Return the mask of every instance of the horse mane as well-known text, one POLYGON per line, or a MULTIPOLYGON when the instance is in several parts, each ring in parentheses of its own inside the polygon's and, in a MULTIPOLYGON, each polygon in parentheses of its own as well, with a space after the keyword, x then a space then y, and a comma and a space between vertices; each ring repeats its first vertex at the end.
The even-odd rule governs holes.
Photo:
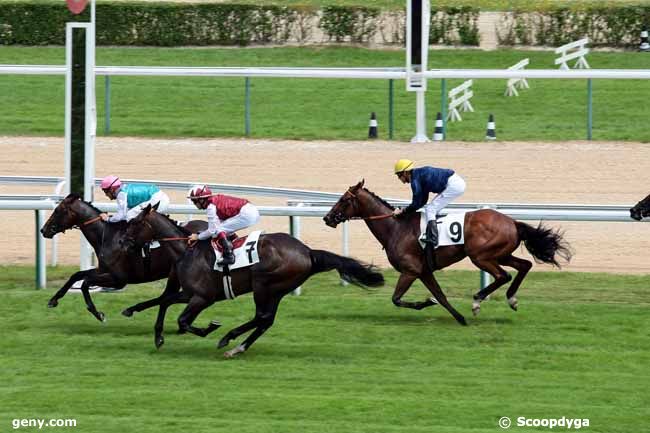
POLYGON ((376 199, 381 203, 388 207, 388 208, 392 210, 396 209, 392 205, 382 198, 378 196, 378 195, 371 191, 366 188, 363 188, 363 190, 370 194, 370 195, 376 199))
POLYGON ((176 227, 182 231, 184 235, 190 235, 193 233, 186 228, 182 225, 182 223, 171 218, 169 215, 160 213, 158 214, 164 217, 168 220, 176 227))
POLYGON ((102 211, 96 207, 90 202, 84 200, 79 194, 75 193, 70 193, 65 197, 65 201, 66 200, 74 201, 79 200, 86 204, 92 209, 99 213, 103 213, 103 211, 102 211))

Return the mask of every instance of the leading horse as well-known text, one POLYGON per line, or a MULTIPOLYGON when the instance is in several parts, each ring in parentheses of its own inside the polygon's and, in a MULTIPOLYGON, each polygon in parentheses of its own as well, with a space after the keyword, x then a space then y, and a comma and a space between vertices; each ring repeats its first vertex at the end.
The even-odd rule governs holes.
POLYGON ((630 208, 630 217, 635 220, 640 221, 644 218, 650 217, 650 194, 643 199, 637 203, 634 207, 630 208))
POLYGON ((231 283, 224 283, 224 273, 213 270, 216 257, 210 241, 197 241, 192 248, 186 249, 187 238, 192 232, 175 224, 173 220, 155 211, 155 207, 147 206, 130 224, 127 230, 128 241, 138 246, 156 239, 178 239, 174 241, 163 242, 163 248, 176 259, 175 269, 183 291, 169 295, 161 301, 159 316, 156 326, 155 344, 158 348, 163 343, 162 330, 165 310, 172 304, 188 302, 187 306, 178 318, 179 333, 190 332, 203 338, 221 326, 213 320, 207 328, 197 328, 191 325, 203 310, 214 303, 230 298, 224 289, 224 284, 228 284, 235 297, 252 292, 257 312, 253 319, 229 331, 219 342, 218 348, 223 348, 232 340, 251 330, 254 330, 241 344, 224 354, 227 358, 245 352, 274 322, 280 301, 316 273, 336 269, 343 279, 355 284, 373 287, 384 285, 383 276, 372 267, 351 258, 341 256, 322 250, 313 250, 298 240, 285 233, 261 234, 257 243, 257 250, 260 261, 252 266, 230 271, 231 283))
POLYGON ((486 209, 466 213, 464 219, 464 244, 439 247, 436 251, 436 269, 427 268, 423 249, 417 244, 420 233, 420 213, 414 213, 398 219, 392 216, 393 206, 365 188, 363 180, 347 190, 324 218, 326 224, 332 228, 349 219, 363 219, 372 233, 385 249, 389 262, 400 274, 392 299, 396 306, 419 310, 439 303, 448 310, 459 323, 466 325, 464 317, 450 305, 433 274, 434 270, 442 269, 467 257, 479 268, 489 273, 495 279, 492 283, 475 294, 472 309, 475 316, 480 310, 480 304, 490 293, 513 279, 501 266, 514 267, 518 272, 507 292, 508 303, 513 310, 517 310, 518 304, 515 294, 532 265, 530 261, 513 256, 513 252, 522 242, 536 260, 559 267, 557 256, 569 261, 572 253, 560 233, 544 228, 541 224, 536 228, 493 210, 486 209), (434 298, 419 302, 408 302, 401 299, 418 277, 422 281, 434 298))
MULTIPOLYGON (((81 288, 88 311, 100 321, 105 321, 105 315, 96 309, 89 292, 89 287, 96 286, 122 288, 127 284, 135 284, 158 280, 169 276, 166 291, 177 292, 178 280, 170 272, 173 268, 174 260, 165 249, 159 248, 151 249, 149 257, 143 257, 142 250, 126 249, 123 244, 127 222, 111 223, 104 222, 100 217, 101 211, 75 194, 70 194, 58 204, 40 231, 47 238, 51 238, 58 233, 77 227, 92 246, 98 259, 98 268, 75 272, 47 303, 50 308, 56 307, 59 301, 76 282, 83 281, 81 288)), ((188 229, 197 231, 207 228, 207 223, 203 221, 193 221, 188 224, 188 229)), ((154 300, 139 305, 147 304, 146 308, 157 304, 154 300)))

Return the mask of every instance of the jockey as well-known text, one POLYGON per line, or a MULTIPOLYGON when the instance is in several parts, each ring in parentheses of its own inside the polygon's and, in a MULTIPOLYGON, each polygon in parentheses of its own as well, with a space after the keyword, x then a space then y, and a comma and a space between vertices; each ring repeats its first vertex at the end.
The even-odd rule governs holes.
POLYGON ((235 260, 232 244, 228 238, 230 234, 257 223, 260 217, 258 209, 246 199, 219 194, 213 194, 207 185, 192 187, 188 197, 198 209, 206 210, 208 221, 208 228, 202 232, 191 235, 189 242, 216 237, 223 250, 222 262, 217 263, 221 266, 234 264, 235 260))
POLYGON ((412 202, 404 209, 394 209, 393 216, 405 215, 416 211, 424 205, 427 223, 426 234, 426 242, 430 243, 434 249, 438 244, 438 232, 436 224, 437 213, 465 191, 465 180, 451 169, 446 169, 427 166, 414 169, 414 162, 406 159, 400 159, 395 165, 394 172, 402 183, 410 183, 413 194, 412 202), (430 192, 436 194, 430 203, 426 204, 430 192))
POLYGON ((118 177, 113 175, 109 175, 104 178, 100 185, 101 188, 109 199, 117 201, 117 213, 109 217, 106 213, 101 214, 102 220, 112 223, 125 220, 129 221, 134 218, 149 204, 154 205, 158 204, 158 212, 162 213, 166 211, 170 202, 169 197, 155 185, 151 184, 126 184, 122 183, 118 177))

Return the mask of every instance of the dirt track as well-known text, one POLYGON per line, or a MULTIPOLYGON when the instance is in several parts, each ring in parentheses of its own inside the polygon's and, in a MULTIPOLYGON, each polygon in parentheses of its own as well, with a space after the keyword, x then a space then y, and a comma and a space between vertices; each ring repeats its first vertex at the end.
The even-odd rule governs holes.
MULTIPOLYGON (((400 158, 411 158, 418 164, 452 167, 467 180, 468 188, 460 202, 493 202, 615 204, 631 205, 650 192, 650 146, 636 143, 565 142, 561 143, 453 143, 418 145, 390 142, 309 142, 236 139, 180 140, 121 138, 99 138, 96 150, 96 171, 98 176, 113 173, 126 177, 187 181, 202 181, 283 187, 339 192, 364 177, 367 187, 381 196, 409 198, 409 188, 399 183, 391 173, 393 162, 400 158), (226 173, 219 169, 224 166, 229 167, 226 173)), ((567 270, 633 273, 650 273, 648 246, 650 239, 650 224, 633 223, 549 222, 552 226, 563 228, 576 253, 567 270)), ((63 138, 0 137, 0 174, 58 176, 63 175, 63 138)), ((34 263, 34 217, 32 212, 3 212, 1 226, 4 234, 0 240, 0 263, 34 263)), ((350 255, 382 265, 388 264, 381 248, 362 223, 352 223, 350 255)), ((318 219, 303 219, 302 238, 309 246, 337 251, 341 249, 341 231, 329 229, 318 219)), ((68 232, 60 240, 59 261, 73 264, 77 259, 79 241, 76 233, 68 232)), ((53 193, 46 187, 19 187, 0 184, 0 194, 53 193)), ((287 231, 288 219, 266 217, 259 226, 267 231, 287 231)), ((250 197, 255 203, 284 205, 284 200, 250 197)), ((185 202, 180 193, 169 192, 173 202, 185 202)), ((471 268, 472 264, 465 260, 455 268, 471 268)))

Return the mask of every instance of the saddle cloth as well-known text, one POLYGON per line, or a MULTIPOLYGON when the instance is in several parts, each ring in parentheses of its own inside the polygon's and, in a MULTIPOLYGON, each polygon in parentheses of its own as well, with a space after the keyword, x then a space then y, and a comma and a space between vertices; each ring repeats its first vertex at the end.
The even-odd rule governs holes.
MULTIPOLYGON (((229 270, 232 270, 251 266, 259 262, 258 245, 259 238, 263 231, 252 231, 248 236, 241 237, 237 237, 232 240, 235 259, 235 264, 228 266, 229 270)), ((223 267, 216 264, 222 259, 222 249, 216 238, 212 238, 211 244, 214 250, 216 258, 213 269, 223 273, 223 267)))
MULTIPOLYGON (((445 246, 464 244, 464 230, 465 212, 461 212, 457 213, 451 213, 436 220, 439 234, 439 242, 437 248, 445 246)), ((424 240, 426 237, 426 226, 427 224, 425 212, 420 212, 421 216, 420 223, 420 230, 421 234, 419 238, 420 247, 424 248, 425 245, 424 240)))

